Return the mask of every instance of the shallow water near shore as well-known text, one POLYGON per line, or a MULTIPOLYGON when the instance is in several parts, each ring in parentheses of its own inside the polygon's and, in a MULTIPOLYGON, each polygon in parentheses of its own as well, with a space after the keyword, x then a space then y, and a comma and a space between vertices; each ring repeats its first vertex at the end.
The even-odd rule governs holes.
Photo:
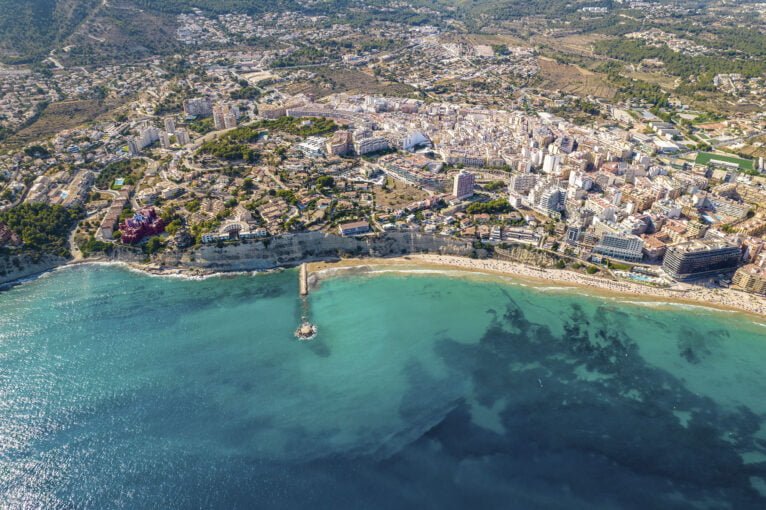
POLYGON ((320 330, 313 342, 299 342, 292 335, 302 316, 296 271, 254 276, 239 275, 193 281, 150 277, 114 267, 80 266, 53 273, 0 294, 0 507, 7 508, 583 508, 766 508, 766 329, 749 315, 693 309, 657 309, 571 292, 543 291, 494 279, 458 278, 429 273, 348 274, 324 280, 309 296, 311 319, 320 330))

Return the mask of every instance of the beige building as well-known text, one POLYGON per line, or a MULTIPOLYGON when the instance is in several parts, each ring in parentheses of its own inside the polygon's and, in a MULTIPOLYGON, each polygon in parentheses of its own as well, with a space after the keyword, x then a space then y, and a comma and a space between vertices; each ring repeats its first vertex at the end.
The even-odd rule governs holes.
POLYGON ((737 271, 733 278, 733 286, 745 291, 758 294, 766 295, 766 270, 757 266, 751 264, 751 265, 744 266, 737 271))

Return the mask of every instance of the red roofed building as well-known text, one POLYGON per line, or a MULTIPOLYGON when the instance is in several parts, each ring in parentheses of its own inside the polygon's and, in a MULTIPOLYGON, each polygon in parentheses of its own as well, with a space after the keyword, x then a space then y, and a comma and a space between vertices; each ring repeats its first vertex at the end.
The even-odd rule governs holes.
POLYGON ((152 207, 146 207, 135 213, 133 217, 126 220, 120 225, 121 237, 121 241, 126 244, 134 244, 139 242, 145 237, 159 234, 163 232, 165 225, 163 220, 157 216, 155 209, 152 207))

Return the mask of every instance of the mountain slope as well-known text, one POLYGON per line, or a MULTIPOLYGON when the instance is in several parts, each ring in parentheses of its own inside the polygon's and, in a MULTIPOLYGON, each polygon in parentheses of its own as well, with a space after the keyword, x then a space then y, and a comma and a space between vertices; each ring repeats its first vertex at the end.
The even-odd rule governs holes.
POLYGON ((62 40, 74 30, 91 11, 99 5, 99 0, 0 0, 0 55, 5 61, 33 60, 47 53, 53 45, 62 40))
MULTIPOLYGON (((298 0, 0 0, 0 60, 7 62, 32 62, 45 58, 51 49, 72 44, 73 57, 78 61, 97 60, 100 56, 112 61, 117 57, 130 59, 171 51, 176 47, 173 35, 175 15, 196 8, 212 13, 236 12, 253 14, 291 10, 314 14, 335 15, 342 19, 353 9, 358 11, 360 6, 374 6, 371 12, 375 18, 398 21, 390 9, 390 2, 386 0, 316 0, 312 1, 298 0), (94 40, 104 40, 101 45, 93 44, 94 40)), ((423 3, 435 7, 440 3, 453 0, 412 0, 413 4, 423 3)))

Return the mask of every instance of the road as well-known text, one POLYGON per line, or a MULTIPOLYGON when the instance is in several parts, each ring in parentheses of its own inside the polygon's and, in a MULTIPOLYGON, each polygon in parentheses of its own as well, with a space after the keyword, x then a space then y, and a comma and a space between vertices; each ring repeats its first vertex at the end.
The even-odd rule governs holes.
POLYGON ((78 247, 75 241, 75 235, 79 226, 79 222, 75 227, 70 234, 68 238, 68 243, 70 251, 73 257, 74 261, 80 261, 84 258, 82 253, 78 247))

